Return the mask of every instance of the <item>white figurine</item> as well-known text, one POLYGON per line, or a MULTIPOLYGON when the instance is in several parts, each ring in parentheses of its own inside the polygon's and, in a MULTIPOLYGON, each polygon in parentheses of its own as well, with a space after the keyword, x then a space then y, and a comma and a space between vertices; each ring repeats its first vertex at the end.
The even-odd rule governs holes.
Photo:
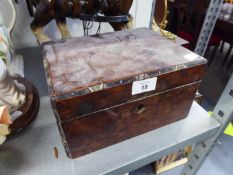
MULTIPOLYGON (((8 109, 11 114, 17 111, 24 103, 26 101, 25 90, 24 86, 14 81, 11 76, 7 69, 8 69, 12 70, 10 71, 12 75, 19 75, 20 73, 21 77, 23 71, 19 72, 18 73, 17 66, 16 67, 14 63, 15 63, 16 59, 18 63, 22 62, 22 58, 21 57, 16 55, 13 48, 10 37, 9 32, 10 34, 10 28, 13 28, 12 21, 8 23, 8 29, 5 25, 5 24, 0 11, 0 145, 5 141, 6 137, 9 133, 9 126, 12 122, 12 120, 9 114, 8 113, 8 109)), ((17 65, 21 65, 23 64, 19 64, 17 65)))
POLYGON ((11 46, 9 36, 5 27, 0 23, 0 106, 4 106, 3 105, 7 106, 10 113, 16 111, 25 100, 24 89, 22 85, 17 86, 14 82, 12 78, 7 70, 5 63, 10 62, 10 60, 13 60, 12 56, 15 55, 13 50, 11 46))
POLYGON ((21 90, 16 84, 15 84, 11 76, 10 76, 2 59, 0 59, 0 106, 7 106, 10 113, 14 113, 25 101, 24 88, 23 90, 23 86, 21 90))
POLYGON ((22 77, 24 77, 24 73, 23 71, 24 65, 22 56, 15 53, 13 44, 11 38, 10 34, 13 28, 16 18, 16 12, 13 2, 12 4, 12 0, 5 0, 0 2, 0 33, 2 33, 5 41, 7 51, 7 61, 5 62, 6 64, 7 69, 11 76, 15 76, 18 75, 22 77))

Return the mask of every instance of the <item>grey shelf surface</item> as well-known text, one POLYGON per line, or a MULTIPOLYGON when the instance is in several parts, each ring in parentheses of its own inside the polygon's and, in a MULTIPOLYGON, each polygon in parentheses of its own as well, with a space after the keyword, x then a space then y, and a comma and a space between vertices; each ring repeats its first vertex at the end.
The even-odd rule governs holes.
POLYGON ((156 160, 169 153, 182 148, 187 145, 199 142, 212 136, 217 132, 220 126, 216 119, 209 117, 206 111, 196 103, 194 102, 187 118, 136 137, 120 143, 95 152, 74 160, 67 158, 63 147, 50 104, 49 97, 41 97, 41 106, 39 114, 35 122, 27 129, 17 136, 10 138, 4 145, 0 147, 0 174, 9 175, 64 175, 68 174, 73 175, 101 175, 106 174, 117 175, 126 173, 136 169, 156 160), (59 155, 57 159, 54 153, 54 147, 57 147, 59 155))

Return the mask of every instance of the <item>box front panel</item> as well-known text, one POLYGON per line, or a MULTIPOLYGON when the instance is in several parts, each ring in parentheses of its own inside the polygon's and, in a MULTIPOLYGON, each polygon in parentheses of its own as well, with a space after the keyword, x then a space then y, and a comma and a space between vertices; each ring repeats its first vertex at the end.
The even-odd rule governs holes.
POLYGON ((195 82, 200 80, 203 74, 204 65, 194 67, 185 69, 161 75, 158 78, 158 79, 155 91, 148 92, 141 94, 136 95, 132 95, 132 83, 118 86, 118 87, 107 89, 100 91, 95 92, 85 95, 81 96, 77 96, 72 98, 56 101, 53 102, 53 108, 59 113, 58 118, 58 120, 63 121, 75 118, 84 115, 100 110, 114 106, 123 103, 150 95, 165 91, 171 89, 191 83, 195 82))
POLYGON ((194 83, 177 88, 171 90, 146 97, 127 103, 123 104, 85 116, 61 123, 61 127, 63 131, 68 148, 68 154, 70 157, 75 158, 117 143, 152 130, 184 118, 187 116, 197 90, 199 83, 194 83))

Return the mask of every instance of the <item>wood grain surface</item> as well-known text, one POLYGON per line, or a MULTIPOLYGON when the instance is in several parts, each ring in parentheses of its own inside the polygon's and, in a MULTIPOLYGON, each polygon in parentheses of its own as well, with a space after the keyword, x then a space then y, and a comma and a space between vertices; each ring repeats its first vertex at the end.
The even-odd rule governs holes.
POLYGON ((97 150, 120 142, 171 123, 184 118, 187 116, 197 89, 199 83, 195 83, 188 85, 165 92, 140 99, 133 102, 123 104, 107 109, 79 118, 59 124, 61 129, 64 134, 68 156, 75 158, 97 150))
POLYGON ((204 72, 204 67, 206 63, 205 59, 145 28, 128 31, 124 31, 93 36, 69 39, 65 42, 49 44, 44 46, 44 57, 45 69, 47 77, 53 110, 55 114, 61 137, 68 156, 71 158, 75 158, 117 143, 182 119, 187 116, 204 72), (132 85, 134 81, 147 79, 157 77, 157 84, 155 90, 137 95, 132 95, 132 85), (89 90, 94 86, 102 87, 95 91, 89 90))
POLYGON ((127 84, 108 89, 106 89, 92 93, 62 100, 54 101, 52 103, 53 109, 59 113, 57 116, 59 121, 64 121, 72 119, 90 113, 119 104, 131 101, 132 100, 150 95, 167 90, 184 85, 201 80, 201 78, 204 72, 203 65, 193 67, 189 69, 185 69, 161 75, 158 78, 156 89, 153 91, 132 96, 132 83, 127 84))

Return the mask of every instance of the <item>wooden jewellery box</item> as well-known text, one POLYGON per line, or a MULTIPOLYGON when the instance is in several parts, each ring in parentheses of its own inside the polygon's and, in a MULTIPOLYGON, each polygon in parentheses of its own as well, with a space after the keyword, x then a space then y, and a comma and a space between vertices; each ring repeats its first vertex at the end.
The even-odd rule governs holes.
POLYGON ((123 31, 85 37, 75 38, 63 42, 44 45, 44 62, 51 99, 52 107, 56 117, 63 144, 67 153, 70 158, 76 158, 89 153, 120 142, 179 120, 185 118, 188 114, 202 76, 206 61, 205 59, 148 29, 141 28, 130 31, 123 31))

